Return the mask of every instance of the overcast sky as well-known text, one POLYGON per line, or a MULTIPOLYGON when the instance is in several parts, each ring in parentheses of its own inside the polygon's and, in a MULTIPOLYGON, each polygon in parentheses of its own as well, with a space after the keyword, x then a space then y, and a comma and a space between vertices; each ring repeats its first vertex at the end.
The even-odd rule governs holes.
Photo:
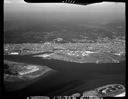
POLYGON ((57 3, 27 3, 23 1, 25 0, 4 0, 4 5, 5 19, 7 15, 9 19, 9 14, 12 13, 15 15, 21 13, 25 15, 27 13, 33 13, 34 18, 35 17, 38 17, 43 15, 45 14, 47 16, 46 12, 47 13, 52 13, 50 14, 54 17, 61 17, 61 15, 65 16, 63 18, 71 17, 86 18, 93 18, 98 19, 102 18, 107 19, 116 19, 120 18, 124 19, 125 17, 125 4, 123 3, 111 3, 105 2, 101 3, 91 4, 86 6, 80 5, 71 4, 57 3), (34 15, 34 13, 38 13, 38 16, 34 15))

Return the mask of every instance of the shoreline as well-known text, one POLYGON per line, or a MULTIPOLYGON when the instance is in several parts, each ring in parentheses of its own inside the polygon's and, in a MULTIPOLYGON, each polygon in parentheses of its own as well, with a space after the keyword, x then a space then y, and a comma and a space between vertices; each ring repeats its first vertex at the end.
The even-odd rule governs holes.
POLYGON ((4 81, 5 90, 6 92, 10 92, 19 90, 23 90, 22 89, 27 87, 33 84, 38 81, 38 80, 43 79, 47 76, 51 75, 57 71, 50 69, 52 70, 47 71, 49 72, 44 73, 40 76, 35 78, 28 78, 28 80, 24 80, 16 82, 15 81, 11 82, 13 81, 9 82, 11 81, 4 81), (14 88, 14 86, 15 86, 15 87, 14 88))

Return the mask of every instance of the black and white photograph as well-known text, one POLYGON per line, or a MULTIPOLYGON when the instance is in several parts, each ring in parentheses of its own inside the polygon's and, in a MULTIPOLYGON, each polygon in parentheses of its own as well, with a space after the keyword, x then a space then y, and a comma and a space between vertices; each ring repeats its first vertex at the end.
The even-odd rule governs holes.
POLYGON ((57 99, 70 99, 69 97, 73 97, 72 99, 77 99, 77 97, 91 97, 95 97, 89 99, 100 99, 106 97, 126 97, 126 84, 125 86, 126 78, 126 38, 126 21, 125 4, 124 0, 112 1, 105 1, 97 2, 97 0, 93 0, 96 2, 87 2, 90 0, 83 0, 83 2, 79 2, 79 0, 63 0, 60 2, 27 2, 23 0, 4 0, 3 6, 4 10, 4 14, 3 47, 4 45, 3 52, 3 65, 4 73, 3 71, 4 93, 4 99, 24 99, 25 96, 28 99, 51 99, 50 97, 57 99))

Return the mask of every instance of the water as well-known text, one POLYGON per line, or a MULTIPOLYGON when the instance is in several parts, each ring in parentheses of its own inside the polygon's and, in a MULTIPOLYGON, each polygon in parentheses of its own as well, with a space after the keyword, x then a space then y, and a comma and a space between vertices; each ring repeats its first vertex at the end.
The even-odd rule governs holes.
POLYGON ((9 93, 7 94, 23 96, 24 95, 70 95, 75 92, 81 92, 93 89, 97 87, 102 86, 106 84, 117 83, 125 85, 125 62, 117 63, 98 64, 92 63, 86 63, 82 64, 70 62, 68 62, 57 60, 52 59, 48 60, 49 59, 44 59, 37 57, 32 57, 32 55, 26 55, 22 56, 18 55, 5 55, 4 58, 5 59, 14 61, 27 63, 41 65, 45 65, 57 71, 56 73, 50 74, 43 78, 43 77, 31 85, 21 90, 15 92, 9 93))

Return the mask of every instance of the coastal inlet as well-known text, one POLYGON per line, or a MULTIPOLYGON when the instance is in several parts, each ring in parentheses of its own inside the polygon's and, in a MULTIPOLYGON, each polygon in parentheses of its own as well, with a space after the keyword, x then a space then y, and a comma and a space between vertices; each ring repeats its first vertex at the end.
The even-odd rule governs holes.
POLYGON ((8 91, 13 91, 19 89, 21 89, 31 84, 39 79, 43 76, 43 77, 47 75, 48 74, 55 72, 56 71, 46 66, 35 65, 22 63, 12 61, 4 60, 4 73, 5 89, 8 91))

